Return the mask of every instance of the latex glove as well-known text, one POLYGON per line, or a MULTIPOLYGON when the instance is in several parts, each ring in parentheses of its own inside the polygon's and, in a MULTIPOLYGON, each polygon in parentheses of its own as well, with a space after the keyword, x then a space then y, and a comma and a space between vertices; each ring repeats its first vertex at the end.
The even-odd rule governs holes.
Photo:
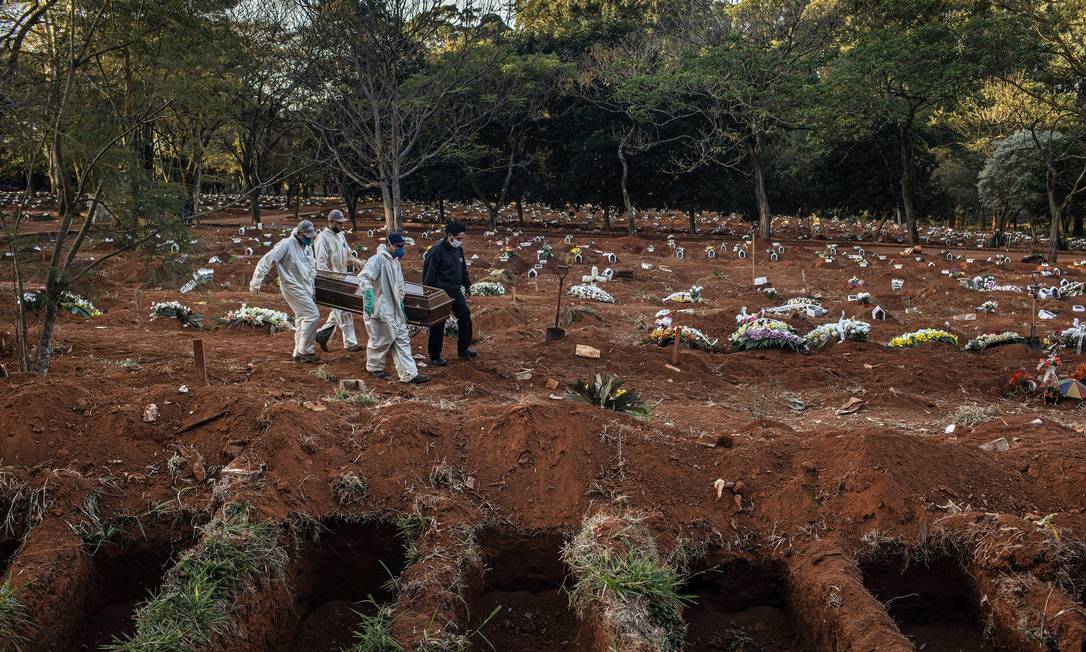
POLYGON ((260 286, 255 284, 251 284, 249 287, 249 292, 254 295, 258 295, 260 291, 260 286))
POLYGON ((374 315, 375 307, 375 294, 373 288, 369 288, 364 291, 364 312, 371 317, 374 315))
POLYGON ((401 313, 404 317, 405 321, 407 316, 406 311, 405 304, 403 299, 401 299, 400 303, 401 313))

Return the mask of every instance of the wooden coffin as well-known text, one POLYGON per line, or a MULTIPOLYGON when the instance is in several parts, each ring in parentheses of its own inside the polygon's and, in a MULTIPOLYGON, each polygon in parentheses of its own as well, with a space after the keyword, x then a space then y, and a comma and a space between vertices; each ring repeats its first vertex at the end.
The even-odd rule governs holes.
MULTIPOLYGON (((450 316, 453 302, 446 292, 440 289, 408 282, 404 301, 408 323, 428 327, 442 322, 450 316)), ((316 294, 315 299, 317 304, 364 315, 364 295, 356 276, 331 272, 318 271, 316 281, 316 294)))

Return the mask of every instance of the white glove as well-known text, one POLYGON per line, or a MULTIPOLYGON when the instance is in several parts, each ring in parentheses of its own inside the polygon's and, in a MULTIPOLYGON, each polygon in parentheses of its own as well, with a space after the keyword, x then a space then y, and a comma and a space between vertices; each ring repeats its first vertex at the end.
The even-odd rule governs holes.
POLYGON ((254 295, 258 295, 260 291, 260 285, 252 284, 249 287, 249 292, 254 295))

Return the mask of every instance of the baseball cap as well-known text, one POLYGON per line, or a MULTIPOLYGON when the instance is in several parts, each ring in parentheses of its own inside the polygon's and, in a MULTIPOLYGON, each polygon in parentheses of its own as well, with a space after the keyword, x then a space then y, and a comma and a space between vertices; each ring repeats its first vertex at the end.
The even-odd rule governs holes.
POLYGON ((297 227, 297 231, 303 235, 307 237, 313 237, 317 234, 314 226, 312 222, 308 220, 302 220, 297 227))

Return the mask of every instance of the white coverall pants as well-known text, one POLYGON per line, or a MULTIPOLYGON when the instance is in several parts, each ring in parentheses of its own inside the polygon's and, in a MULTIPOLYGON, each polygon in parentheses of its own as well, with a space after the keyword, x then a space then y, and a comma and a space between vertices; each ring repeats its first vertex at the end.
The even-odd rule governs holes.
POLYGON ((352 313, 345 311, 332 308, 326 321, 319 329, 322 330, 338 327, 342 335, 344 348, 350 348, 358 344, 353 317, 352 313))
POLYGON ((296 356, 314 353, 316 331, 320 322, 320 317, 318 308, 312 297, 303 298, 289 295, 286 291, 281 293, 294 315, 295 331, 295 344, 293 355, 296 356))
POLYGON ((411 352, 410 338, 406 322, 389 322, 364 316, 364 321, 369 338, 367 349, 367 372, 378 372, 384 369, 387 355, 391 352, 400 382, 408 382, 418 374, 418 369, 411 352))

